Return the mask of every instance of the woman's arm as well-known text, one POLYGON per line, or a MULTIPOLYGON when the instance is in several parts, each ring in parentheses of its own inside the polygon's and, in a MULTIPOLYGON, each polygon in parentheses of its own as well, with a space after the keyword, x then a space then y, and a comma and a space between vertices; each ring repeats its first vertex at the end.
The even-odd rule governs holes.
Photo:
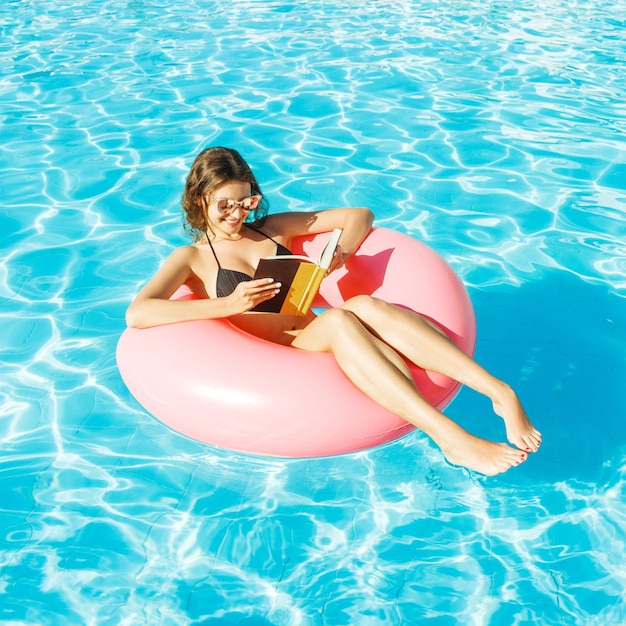
POLYGON ((341 258, 333 266, 333 270, 341 265, 356 251, 371 229, 375 215, 370 209, 362 207, 354 208, 338 208, 308 213, 304 212, 283 213, 273 215, 268 217, 266 231, 273 236, 282 236, 284 244, 288 246, 292 239, 297 236, 331 231, 336 228, 343 229, 339 244, 341 258))
POLYGON ((226 297, 206 298, 195 300, 169 300, 170 296, 194 274, 194 261, 197 262, 198 251, 187 245, 174 251, 155 275, 139 292, 127 310, 126 319, 128 327, 143 328, 191 320, 225 318, 248 311, 259 303, 274 296, 279 285, 268 279, 264 279, 240 283, 232 294, 226 297))

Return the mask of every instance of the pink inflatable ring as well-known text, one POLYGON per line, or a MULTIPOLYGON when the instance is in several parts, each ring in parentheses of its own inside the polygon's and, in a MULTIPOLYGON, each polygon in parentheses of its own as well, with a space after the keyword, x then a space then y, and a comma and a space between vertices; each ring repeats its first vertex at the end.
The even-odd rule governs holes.
MULTIPOLYGON (((353 385, 340 370, 331 354, 306 352, 268 342, 237 329, 226 320, 202 320, 142 329, 125 329, 117 348, 117 363, 123 379, 136 399, 153 415, 179 433, 208 444, 247 453, 287 457, 318 457, 357 451, 392 441, 413 430, 413 426, 373 402, 353 385)), ((369 294, 419 312, 439 324, 466 354, 473 354, 476 332, 474 312, 466 290, 450 266, 432 249, 406 235, 388 229, 375 228, 343 268, 330 274, 324 281, 315 308, 335 307, 356 294, 369 294)), ((411 367, 417 384, 427 401, 442 410, 458 391, 459 384, 447 377, 411 367)), ((293 251, 315 257, 329 236, 325 234, 296 240, 292 246, 293 251)), ((194 298, 193 294, 180 289, 173 298, 194 298)))

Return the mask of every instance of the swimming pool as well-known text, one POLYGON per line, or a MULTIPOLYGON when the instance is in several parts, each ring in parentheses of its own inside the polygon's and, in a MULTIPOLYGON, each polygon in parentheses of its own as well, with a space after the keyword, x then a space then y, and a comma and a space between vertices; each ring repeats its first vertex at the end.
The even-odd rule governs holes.
MULTIPOLYGON (((626 301, 625 1, 491 3, 393 1, 382 4, 330 1, 164 2, 15 0, 1 4, 0 171, 2 365, 0 439, 0 621, 9 624, 244 624, 248 626, 330 624, 576 624, 625 624, 626 432, 623 407, 626 301), (126 306, 140 285, 183 238, 178 208, 183 179, 193 157, 203 146, 236 146, 253 165, 274 210, 364 204, 375 210, 378 222, 426 241, 451 263, 467 284, 478 318, 477 359, 517 388, 545 441, 539 454, 501 477, 486 479, 447 465, 436 447, 419 432, 372 451, 326 459, 287 461, 249 457, 203 446, 171 432, 140 408, 121 382, 113 357, 126 306)), ((464 389, 446 412, 476 434, 503 440, 504 432, 480 397, 464 389)))

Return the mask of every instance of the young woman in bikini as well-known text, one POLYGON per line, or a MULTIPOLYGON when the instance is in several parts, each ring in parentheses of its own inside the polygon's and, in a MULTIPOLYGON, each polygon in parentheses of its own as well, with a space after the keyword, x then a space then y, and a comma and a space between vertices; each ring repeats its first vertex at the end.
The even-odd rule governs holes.
POLYGON ((140 328, 197 319, 227 318, 232 324, 256 336, 301 350, 332 353, 343 372, 358 388, 382 406, 415 425, 434 440, 449 462, 488 475, 498 474, 526 460, 528 453, 537 451, 542 438, 528 418, 515 392, 467 356, 437 327, 418 314, 365 295, 349 299, 341 307, 303 317, 250 311, 259 303, 274 297, 280 285, 269 279, 251 279, 261 257, 288 253, 293 237, 340 228, 344 229, 330 271, 342 266, 367 235, 373 223, 373 213, 367 208, 341 208, 309 212, 289 212, 267 216, 267 205, 250 167, 235 150, 217 147, 200 152, 188 175, 182 201, 187 227, 194 239, 193 244, 176 249, 137 295, 127 312, 127 325, 140 328), (495 412, 503 418, 510 445, 475 437, 425 401, 414 382, 404 358, 425 369, 442 373, 490 398, 495 412), (188 301, 168 300, 182 284, 187 284, 201 299, 188 301))

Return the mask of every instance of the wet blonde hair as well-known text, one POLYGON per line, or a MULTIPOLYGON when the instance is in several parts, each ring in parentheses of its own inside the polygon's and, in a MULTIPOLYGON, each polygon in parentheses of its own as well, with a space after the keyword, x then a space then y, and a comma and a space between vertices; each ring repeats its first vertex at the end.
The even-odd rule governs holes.
MULTIPOLYGON (((210 226, 207 217, 205 207, 205 199, 221 186, 230 182, 246 182, 251 184, 251 195, 262 194, 259 185, 250 167, 236 150, 222 147, 212 147, 204 150, 196 157, 188 175, 182 197, 183 218, 185 230, 197 241, 206 233, 210 226)), ((246 219, 246 223, 262 224, 266 216, 269 207, 267 201, 263 198, 256 209, 250 213, 246 219)))

